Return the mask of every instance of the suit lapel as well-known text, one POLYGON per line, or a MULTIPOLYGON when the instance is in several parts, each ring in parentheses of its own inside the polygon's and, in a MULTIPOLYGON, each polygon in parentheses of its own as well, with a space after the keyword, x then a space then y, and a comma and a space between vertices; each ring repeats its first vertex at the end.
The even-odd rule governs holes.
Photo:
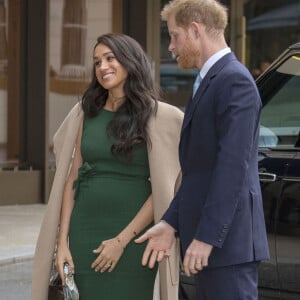
POLYGON ((217 74, 230 60, 235 59, 235 57, 233 53, 229 53, 224 56, 218 61, 214 64, 203 79, 198 90, 197 91, 194 97, 194 99, 190 98, 187 105, 185 112, 181 134, 182 135, 184 131, 192 119, 194 112, 196 108, 201 102, 204 98, 205 97, 205 93, 209 85, 210 85, 217 74))
POLYGON ((200 86, 195 95, 194 98, 191 97, 188 102, 186 109, 181 133, 182 134, 184 130, 187 126, 191 120, 196 107, 197 107, 198 103, 201 102, 202 97, 210 83, 211 79, 206 76, 205 77, 202 81, 200 86))

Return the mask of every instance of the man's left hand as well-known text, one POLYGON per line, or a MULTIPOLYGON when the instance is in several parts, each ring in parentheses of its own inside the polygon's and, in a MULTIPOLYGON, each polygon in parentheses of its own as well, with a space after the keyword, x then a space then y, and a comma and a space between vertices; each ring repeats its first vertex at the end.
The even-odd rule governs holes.
POLYGON ((202 269, 208 265, 208 259, 210 255, 213 248, 213 246, 204 242, 199 241, 194 239, 187 249, 185 255, 183 263, 185 275, 189 276, 192 274, 196 274, 197 272, 202 270, 202 269))

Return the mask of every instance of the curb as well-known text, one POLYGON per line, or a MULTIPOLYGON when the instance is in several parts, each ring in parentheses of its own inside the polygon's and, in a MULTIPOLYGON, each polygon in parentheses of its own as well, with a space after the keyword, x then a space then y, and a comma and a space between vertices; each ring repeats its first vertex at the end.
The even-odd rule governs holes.
POLYGON ((14 257, 3 259, 0 260, 0 267, 1 267, 13 264, 21 263, 31 261, 33 260, 33 255, 27 255, 29 256, 24 256, 14 257))
POLYGON ((34 249, 30 248, 32 249, 24 249, 16 251, 12 251, 9 256, 7 253, 0 253, 0 267, 6 266, 8 265, 20 263, 29 261, 33 260, 34 254, 34 249))

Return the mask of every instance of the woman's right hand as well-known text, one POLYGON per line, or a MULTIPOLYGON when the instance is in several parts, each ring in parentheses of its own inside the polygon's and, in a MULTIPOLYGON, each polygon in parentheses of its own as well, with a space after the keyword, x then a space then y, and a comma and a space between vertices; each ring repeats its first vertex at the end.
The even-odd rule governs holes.
POLYGON ((74 275, 75 271, 74 264, 72 258, 71 253, 67 244, 63 244, 62 246, 61 244, 57 246, 56 257, 55 262, 55 266, 62 280, 62 284, 64 287, 65 283, 64 266, 65 263, 68 263, 70 268, 70 270, 74 275))

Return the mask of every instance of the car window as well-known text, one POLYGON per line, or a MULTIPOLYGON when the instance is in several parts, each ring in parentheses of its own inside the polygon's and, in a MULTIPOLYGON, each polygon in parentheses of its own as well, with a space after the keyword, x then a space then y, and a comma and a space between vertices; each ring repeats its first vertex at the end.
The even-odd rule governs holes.
POLYGON ((300 56, 293 56, 289 58, 271 74, 267 81, 269 86, 262 84, 261 95, 264 106, 261 115, 261 122, 259 143, 259 147, 285 148, 291 148, 300 147, 300 56))

